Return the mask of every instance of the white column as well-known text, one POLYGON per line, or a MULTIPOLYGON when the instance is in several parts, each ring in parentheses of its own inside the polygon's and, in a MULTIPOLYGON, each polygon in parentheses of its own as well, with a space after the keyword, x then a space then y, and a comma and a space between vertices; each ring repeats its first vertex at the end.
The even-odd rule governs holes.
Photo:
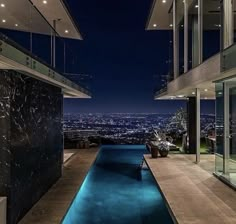
POLYGON ((174 0, 173 3, 173 59, 174 75, 174 79, 176 79, 178 77, 179 73, 179 27, 177 23, 176 17, 177 17, 177 0, 174 0))
POLYGON ((185 74, 188 70, 188 47, 189 49, 188 42, 188 1, 186 0, 184 2, 184 72, 185 74))
POLYGON ((226 48, 233 44, 234 32, 234 23, 233 4, 233 0, 224 0, 223 3, 223 34, 224 42, 223 40, 224 46, 224 48, 226 48))
POLYGON ((229 123, 229 88, 227 84, 225 82, 224 84, 224 145, 223 162, 223 172, 224 174, 228 174, 229 170, 229 154, 230 156, 229 150, 230 146, 230 142, 229 123))
POLYGON ((201 132, 200 127, 200 90, 198 89, 196 89, 196 163, 199 163, 200 161, 200 135, 201 137, 200 132, 201 132))
POLYGON ((201 64, 203 60, 203 0, 198 0, 198 42, 199 52, 198 57, 199 55, 198 62, 200 64, 201 64))
POLYGON ((53 50, 52 48, 53 57, 52 55, 53 61, 53 68, 57 67, 56 66, 56 20, 53 20, 53 29, 54 27, 53 36, 53 50))

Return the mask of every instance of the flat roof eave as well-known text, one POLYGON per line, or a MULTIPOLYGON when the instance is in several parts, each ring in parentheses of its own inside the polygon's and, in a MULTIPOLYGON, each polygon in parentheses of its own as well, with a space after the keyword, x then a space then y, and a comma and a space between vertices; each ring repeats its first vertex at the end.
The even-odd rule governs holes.
POLYGON ((156 95, 155 98, 157 100, 180 99, 178 100, 184 99, 195 96, 196 89, 200 89, 201 93, 201 99, 215 99, 215 81, 223 77, 221 72, 220 63, 220 53, 212 57, 207 60, 198 66, 192 69, 186 73, 180 76, 169 83, 168 83, 166 91, 156 95))
POLYGON ((46 1, 38 0, 2 0, 3 7, 1 7, 1 17, 6 22, 1 22, 0 28, 10 30, 32 33, 47 35, 51 35, 55 32, 60 37, 74 39, 82 40, 82 36, 79 30, 78 26, 76 22, 73 18, 71 14, 70 9, 65 0, 50 0, 46 1), (54 21, 56 22, 56 26, 54 26, 54 21))
POLYGON ((172 8, 172 0, 168 1, 167 2, 163 4, 161 0, 153 0, 153 2, 150 11, 147 21, 146 26, 146 30, 172 30, 172 27, 169 25, 172 24, 172 13, 170 13, 170 9, 172 8))

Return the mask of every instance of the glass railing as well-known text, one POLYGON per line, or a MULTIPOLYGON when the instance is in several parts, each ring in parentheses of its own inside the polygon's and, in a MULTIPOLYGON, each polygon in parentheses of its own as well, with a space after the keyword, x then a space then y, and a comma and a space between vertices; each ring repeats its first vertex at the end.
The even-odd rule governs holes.
POLYGON ((236 44, 233 45, 226 49, 222 51, 221 56, 221 71, 223 72, 236 67, 236 44))
MULTIPOLYGON (((5 49, 4 56, 13 57, 14 60, 26 66, 30 64, 19 52, 22 52, 56 72, 57 72, 87 90, 88 86, 83 85, 80 81, 80 77, 73 79, 67 75, 69 73, 71 61, 76 61, 77 53, 73 48, 69 46, 66 39, 61 38, 58 34, 37 9, 30 1, 26 0, 17 1, 15 0, 8 0, 2 2, 0 9, 0 28, 1 40, 9 45, 5 49), (54 34, 56 37, 56 45, 55 60, 53 60, 53 54, 52 47, 54 34), (19 51, 14 51, 14 55, 12 55, 13 49, 11 46, 19 51)), ((74 69, 74 74, 78 73, 78 64, 74 69)))
MULTIPOLYGON (((173 35, 172 31, 170 31, 169 36, 168 57, 168 59, 166 61, 166 66, 168 70, 165 74, 160 76, 161 77, 157 77, 159 81, 160 78, 162 82, 158 81, 159 85, 157 85, 154 89, 154 94, 156 98, 159 94, 160 94, 166 91, 167 91, 167 87, 168 83, 172 81, 174 79, 173 64, 173 43, 172 38, 173 40, 173 35)), ((172 19, 171 17, 171 19, 170 22, 172 19)))

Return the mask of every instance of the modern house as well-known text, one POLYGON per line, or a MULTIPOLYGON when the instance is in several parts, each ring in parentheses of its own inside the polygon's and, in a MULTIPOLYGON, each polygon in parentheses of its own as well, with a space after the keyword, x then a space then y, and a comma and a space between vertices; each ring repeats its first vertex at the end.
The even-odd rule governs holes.
POLYGON ((68 79, 63 74, 67 61, 67 47, 65 42, 66 38, 81 40, 82 38, 77 26, 70 13, 68 8, 62 0, 52 0, 48 1, 38 0, 0 0, 0 7, 0 128, 0 223, 16 224, 39 199, 60 177, 62 173, 63 153, 63 131, 62 127, 63 113, 63 97, 84 98, 91 98, 90 92, 76 83, 68 79))
POLYGON ((155 99, 160 100, 174 100, 185 99, 188 101, 189 121, 189 144, 190 152, 196 153, 196 162, 200 161, 200 100, 215 99, 216 127, 215 175, 232 186, 236 188, 236 116, 236 78, 236 52, 235 39, 236 15, 235 13, 236 1, 232 0, 182 0, 154 0, 146 28, 148 30, 171 30, 173 35, 172 39, 170 43, 173 50, 170 55, 170 70, 167 76, 166 86, 155 94, 155 99))

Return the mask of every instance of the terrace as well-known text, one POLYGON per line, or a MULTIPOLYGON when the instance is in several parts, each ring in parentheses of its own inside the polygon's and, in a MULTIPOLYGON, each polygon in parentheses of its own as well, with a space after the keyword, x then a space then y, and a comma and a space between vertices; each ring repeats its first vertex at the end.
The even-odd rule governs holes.
MULTIPOLYGON (((195 155, 190 155, 170 154, 168 158, 162 158, 152 159, 149 154, 145 154, 145 160, 156 181, 158 189, 160 189, 174 221, 174 223, 197 223, 201 224, 208 223, 235 223, 236 217, 236 198, 235 191, 229 187, 227 187, 218 179, 213 176, 215 155, 202 155, 201 162, 198 164, 195 163, 195 155)), ((76 154, 63 165, 63 175, 60 181, 55 184, 52 188, 28 213, 22 220, 20 224, 41 223, 39 224, 58 223, 62 220, 68 209, 72 200, 75 196, 87 174, 89 169, 96 157, 98 148, 90 149, 68 150, 76 154), (54 208, 57 203, 57 209, 54 208)))

